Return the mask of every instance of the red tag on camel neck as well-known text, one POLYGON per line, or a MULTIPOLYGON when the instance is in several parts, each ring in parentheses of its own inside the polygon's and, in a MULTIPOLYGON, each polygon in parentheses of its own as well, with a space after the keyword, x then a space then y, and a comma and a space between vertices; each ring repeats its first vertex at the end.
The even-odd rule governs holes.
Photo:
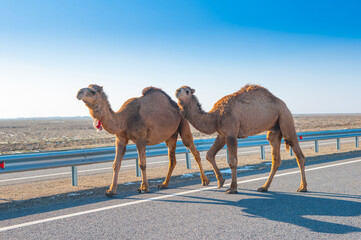
POLYGON ((101 121, 97 121, 99 122, 97 123, 96 127, 100 132, 103 128, 102 127, 101 121))

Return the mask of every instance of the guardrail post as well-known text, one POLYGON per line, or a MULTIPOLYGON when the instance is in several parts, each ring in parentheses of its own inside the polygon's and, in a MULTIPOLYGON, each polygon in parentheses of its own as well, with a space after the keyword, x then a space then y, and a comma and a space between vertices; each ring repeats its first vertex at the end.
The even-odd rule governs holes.
POLYGON ((78 177, 77 170, 77 166, 71 166, 72 174, 72 186, 78 186, 78 177))
POLYGON ((355 139, 355 145, 358 149, 359 145, 359 137, 356 136, 355 139))
POLYGON ((290 149, 290 156, 294 156, 293 150, 291 146, 290 149))
POLYGON ((318 153, 319 151, 319 147, 318 140, 315 140, 315 152, 318 153))
POLYGON ((140 177, 141 175, 141 171, 139 165, 139 159, 137 156, 136 161, 136 177, 140 177))
POLYGON ((337 150, 340 150, 340 139, 338 137, 336 142, 337 148, 337 150))
POLYGON ((262 144, 261 146, 261 159, 264 160, 265 160, 265 148, 262 144))
POLYGON ((186 156, 186 165, 187 169, 191 169, 191 163, 190 156, 188 150, 187 151, 185 154, 186 156))

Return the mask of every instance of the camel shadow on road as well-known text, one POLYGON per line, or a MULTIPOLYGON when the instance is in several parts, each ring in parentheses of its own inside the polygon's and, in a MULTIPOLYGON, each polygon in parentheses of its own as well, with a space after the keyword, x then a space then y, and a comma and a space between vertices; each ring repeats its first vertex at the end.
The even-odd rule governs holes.
MULTIPOLYGON (((279 222, 287 223, 306 228, 314 232, 334 234, 344 234, 356 232, 361 232, 361 228, 345 224, 347 218, 354 217, 360 222, 361 210, 361 196, 357 195, 349 195, 332 193, 314 192, 309 192, 306 194, 277 192, 259 193, 256 191, 240 189, 239 194, 242 198, 238 201, 221 199, 187 196, 182 197, 194 199, 186 202, 193 203, 217 205, 227 205, 241 208, 240 216, 264 219, 279 222)), ((166 201, 173 201, 171 200, 163 200, 166 201)), ((238 211, 233 211, 238 214, 238 211)))

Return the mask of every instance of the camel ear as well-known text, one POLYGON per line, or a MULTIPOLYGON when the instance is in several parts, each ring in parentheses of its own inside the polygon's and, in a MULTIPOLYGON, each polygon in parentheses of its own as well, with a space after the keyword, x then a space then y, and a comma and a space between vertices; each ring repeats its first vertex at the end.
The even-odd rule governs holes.
POLYGON ((192 94, 196 93, 195 92, 195 89, 191 89, 192 94))
POLYGON ((89 86, 89 88, 94 90, 96 92, 102 92, 103 91, 103 87, 101 86, 95 85, 97 84, 93 84, 89 86))

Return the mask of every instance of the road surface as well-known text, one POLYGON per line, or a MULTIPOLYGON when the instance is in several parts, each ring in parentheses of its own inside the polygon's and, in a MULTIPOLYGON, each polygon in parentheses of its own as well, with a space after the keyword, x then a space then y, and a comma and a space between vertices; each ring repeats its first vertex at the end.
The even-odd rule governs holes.
POLYGON ((238 177, 238 186, 239 194, 229 195, 224 193, 231 182, 228 175, 225 187, 217 190, 215 178, 208 187, 201 187, 198 181, 175 184, 169 189, 153 190, 148 194, 137 194, 133 192, 124 192, 113 198, 98 196, 11 212, 0 213, 0 239, 156 239, 345 239, 361 239, 361 158, 350 158, 308 164, 306 173, 309 193, 296 193, 300 180, 300 173, 296 165, 280 169, 274 180, 268 193, 259 193, 255 190, 264 183, 269 173, 269 169, 240 173, 238 177))

